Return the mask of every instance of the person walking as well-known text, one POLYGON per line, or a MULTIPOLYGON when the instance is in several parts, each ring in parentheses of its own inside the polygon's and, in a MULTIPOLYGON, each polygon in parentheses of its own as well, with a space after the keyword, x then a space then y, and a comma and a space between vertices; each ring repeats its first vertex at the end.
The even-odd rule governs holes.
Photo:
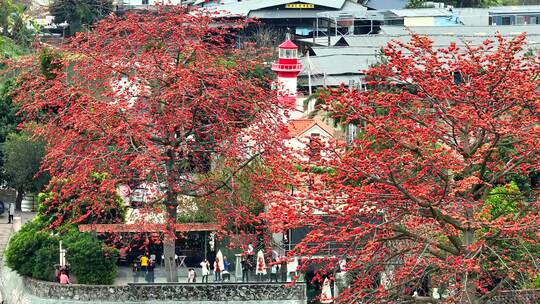
POLYGON ((222 274, 222 280, 225 281, 230 281, 230 271, 229 273, 231 263, 228 261, 227 256, 223 256, 223 270, 221 276, 222 274))
POLYGON ((13 221, 15 210, 15 204, 13 203, 9 203, 8 212, 8 224, 14 223, 13 222, 13 221))
POLYGON ((249 280, 249 272, 251 269, 252 268, 249 257, 245 255, 242 258, 241 262, 242 270, 242 282, 248 282, 249 280))
POLYGON ((149 264, 149 259, 147 253, 145 253, 142 257, 141 255, 140 261, 141 269, 142 271, 146 271, 149 264))
POLYGON ((279 268, 278 263, 275 259, 274 259, 271 265, 270 281, 271 283, 274 279, 277 284, 278 281, 278 276, 277 276, 279 268))
POLYGON ((208 283, 208 278, 210 265, 207 259, 205 259, 200 263, 202 270, 202 278, 201 282, 205 282, 208 283))
POLYGON ((145 280, 149 283, 154 283, 155 279, 154 269, 155 267, 155 262, 151 260, 149 260, 145 275, 145 280))
POLYGON ((228 261, 227 256, 224 256, 223 259, 223 271, 225 272, 229 272, 230 268, 230 264, 232 264, 228 261))
POLYGON ((214 262, 214 282, 219 282, 222 280, 221 275, 221 270, 222 272, 221 264, 220 266, 221 261, 218 256, 217 256, 214 262))

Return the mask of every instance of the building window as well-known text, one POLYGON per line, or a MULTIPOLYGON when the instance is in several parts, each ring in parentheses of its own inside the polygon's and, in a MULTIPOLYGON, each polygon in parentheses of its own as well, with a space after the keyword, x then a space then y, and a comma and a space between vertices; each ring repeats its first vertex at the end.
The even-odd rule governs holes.
POLYGON ((529 24, 537 24, 538 22, 538 17, 534 16, 533 17, 529 17, 529 24))
POLYGON ((453 75, 453 80, 455 85, 459 85, 463 83, 463 77, 461 73, 462 72, 457 71, 452 73, 453 75))
POLYGON ((516 24, 521 25, 526 24, 525 19, 525 17, 523 16, 517 16, 516 19, 516 24))
POLYGON ((142 5, 148 5, 149 4, 149 0, 142 0, 142 5))
POLYGON ((511 17, 502 17, 502 25, 511 25, 511 17))

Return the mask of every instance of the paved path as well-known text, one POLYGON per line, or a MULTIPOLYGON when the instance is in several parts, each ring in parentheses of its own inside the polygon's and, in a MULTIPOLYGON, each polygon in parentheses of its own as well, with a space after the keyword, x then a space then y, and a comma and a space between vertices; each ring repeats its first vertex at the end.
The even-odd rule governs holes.
MULTIPOLYGON (((3 257, 3 254, 7 246, 10 237, 13 231, 13 224, 7 224, 8 220, 7 213, 3 213, 5 214, 0 215, 0 257, 3 257)), ((35 214, 34 212, 16 212, 15 217, 22 217, 22 224, 23 224, 34 218, 35 214)))
MULTIPOLYGON (((145 283, 145 273, 141 271, 138 274, 138 276, 135 276, 130 267, 118 267, 117 276, 115 280, 114 285, 126 285, 129 283, 145 283)), ((154 271, 154 283, 167 283, 166 275, 164 267, 157 266, 154 271)), ((179 283, 187 283, 187 273, 189 268, 183 267, 178 267, 178 273, 179 283)), ((202 276, 202 272, 201 268, 194 268, 196 275, 196 282, 201 282, 202 276)), ((212 272, 208 277, 208 283, 214 283, 214 276, 212 272)), ((235 279, 234 273, 230 273, 230 278, 227 282, 236 282, 236 277, 235 279)))
MULTIPOLYGON (((3 263, 3 255, 13 231, 13 224, 8 224, 8 216, 6 211, 4 214, 0 215, 0 263, 3 263)), ((22 223, 23 224, 29 221, 36 216, 34 212, 16 212, 14 217, 21 217, 22 223)), ((0 293, 0 303, 3 303, 2 291, 0 293)))

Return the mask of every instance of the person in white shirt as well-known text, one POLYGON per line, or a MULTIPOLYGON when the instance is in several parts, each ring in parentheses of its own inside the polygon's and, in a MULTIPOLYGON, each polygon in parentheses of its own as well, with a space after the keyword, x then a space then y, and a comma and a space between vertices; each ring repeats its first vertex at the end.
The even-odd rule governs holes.
POLYGON ((202 270, 202 277, 201 282, 205 282, 208 283, 208 278, 210 265, 207 259, 205 259, 200 263, 202 270))
POLYGON ((8 224, 9 224, 13 223, 13 219, 15 211, 15 205, 14 203, 10 203, 8 209, 8 224))

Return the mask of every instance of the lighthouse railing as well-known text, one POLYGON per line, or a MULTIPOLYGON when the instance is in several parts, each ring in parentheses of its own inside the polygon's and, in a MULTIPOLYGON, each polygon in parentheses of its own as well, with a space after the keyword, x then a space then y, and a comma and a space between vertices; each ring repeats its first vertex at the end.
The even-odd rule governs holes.
POLYGON ((272 63, 272 70, 277 71, 300 71, 302 68, 302 64, 298 63, 299 64, 288 64, 272 63))

